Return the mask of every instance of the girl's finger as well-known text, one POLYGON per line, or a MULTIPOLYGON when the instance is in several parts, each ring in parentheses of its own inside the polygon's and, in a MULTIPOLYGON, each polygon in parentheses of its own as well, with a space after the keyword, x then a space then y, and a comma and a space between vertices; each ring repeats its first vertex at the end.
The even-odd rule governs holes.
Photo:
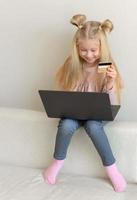
POLYGON ((107 76, 115 78, 113 77, 116 77, 116 73, 108 72, 107 71, 107 76))
POLYGON ((116 71, 115 68, 110 66, 109 68, 108 66, 108 70, 111 71, 116 71))

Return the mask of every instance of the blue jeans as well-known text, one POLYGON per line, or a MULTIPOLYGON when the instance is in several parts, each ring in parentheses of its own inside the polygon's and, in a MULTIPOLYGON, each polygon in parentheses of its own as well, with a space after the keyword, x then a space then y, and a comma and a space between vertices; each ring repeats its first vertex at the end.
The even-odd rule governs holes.
POLYGON ((62 160, 66 158, 67 150, 70 143, 72 137, 75 132, 79 127, 83 126, 86 132, 92 141, 94 145, 100 156, 104 166, 108 166, 113 164, 115 162, 115 158, 114 157, 106 135, 104 131, 103 125, 103 121, 83 120, 65 119, 61 119, 59 122, 58 129, 56 137, 55 149, 54 154, 54 158, 58 160, 62 160))

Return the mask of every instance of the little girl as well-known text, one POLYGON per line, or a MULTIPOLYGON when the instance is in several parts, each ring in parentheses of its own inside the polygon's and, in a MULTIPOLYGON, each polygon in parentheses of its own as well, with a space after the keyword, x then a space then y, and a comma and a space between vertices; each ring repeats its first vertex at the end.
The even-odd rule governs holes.
MULTIPOLYGON (((117 68, 112 58, 108 47, 107 40, 107 33, 111 32, 113 28, 113 23, 109 20, 105 20, 104 22, 90 21, 86 21, 86 16, 78 14, 72 17, 71 23, 77 27, 77 30, 73 40, 73 45, 71 55, 67 59, 62 67, 58 71, 56 77, 59 86, 62 90, 71 91, 94 92, 106 92, 110 95, 111 104, 117 104, 119 100, 120 95, 120 90, 122 87, 122 82, 117 68), (98 73, 98 66, 99 62, 110 62, 112 63, 105 73, 98 73)), ((104 130, 102 121, 89 120, 65 119, 60 119, 57 132, 54 155, 54 158, 50 166, 45 170, 44 175, 44 179, 50 184, 55 184, 57 176, 64 163, 65 157, 66 159, 67 150, 74 132, 81 126, 83 126, 86 132, 93 143, 101 158, 105 171, 113 186, 115 191, 120 192, 124 191, 126 187, 126 182, 125 180, 117 168, 113 154, 111 148, 104 130)))

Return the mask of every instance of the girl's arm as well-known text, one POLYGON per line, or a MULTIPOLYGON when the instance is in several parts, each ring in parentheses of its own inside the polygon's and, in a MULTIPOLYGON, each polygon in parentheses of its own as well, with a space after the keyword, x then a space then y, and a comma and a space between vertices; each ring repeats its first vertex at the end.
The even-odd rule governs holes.
POLYGON ((107 84, 106 82, 106 87, 108 91, 112 89, 114 87, 116 78, 117 77, 117 73, 114 66, 112 64, 107 70, 106 74, 107 84))
POLYGON ((111 104, 114 105, 119 104, 118 101, 116 87, 115 81, 117 76, 117 73, 114 66, 112 65, 107 69, 106 76, 106 84, 104 86, 103 91, 106 91, 109 95, 111 104))

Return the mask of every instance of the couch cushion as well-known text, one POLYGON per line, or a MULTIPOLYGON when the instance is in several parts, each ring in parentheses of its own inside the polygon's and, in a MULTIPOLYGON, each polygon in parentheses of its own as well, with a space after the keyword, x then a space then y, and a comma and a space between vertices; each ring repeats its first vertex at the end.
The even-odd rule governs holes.
MULTIPOLYGON (((29 167, 36 168, 42 168, 46 167, 49 163, 51 161, 54 147, 55 138, 57 130, 58 119, 51 119, 46 117, 46 113, 42 112, 20 109, 0 108, 0 162, 5 163, 29 167)), ((109 123, 105 126, 106 133, 108 137, 117 162, 118 167, 121 171, 127 180, 133 182, 137 182, 137 154, 137 122, 114 121, 109 123)), ((65 173, 73 173, 78 174, 89 175, 95 177, 105 177, 104 170, 99 156, 94 147, 92 143, 83 129, 84 128, 80 128, 76 133, 72 139, 70 146, 69 146, 67 158, 64 166, 62 170, 65 173)))
POLYGON ((27 168, 11 166, 7 165, 0 165, 0 199, 3 200, 65 200, 63 199, 72 200, 80 199, 83 200, 89 200, 93 199, 100 200, 122 200, 129 199, 136 200, 137 194, 136 185, 129 184, 127 188, 126 192, 120 193, 116 193, 113 189, 111 185, 108 180, 103 179, 99 178, 92 178, 89 176, 82 176, 70 174, 60 174, 58 178, 58 183, 55 185, 49 185, 44 182, 42 175, 42 170, 38 169, 27 168))

